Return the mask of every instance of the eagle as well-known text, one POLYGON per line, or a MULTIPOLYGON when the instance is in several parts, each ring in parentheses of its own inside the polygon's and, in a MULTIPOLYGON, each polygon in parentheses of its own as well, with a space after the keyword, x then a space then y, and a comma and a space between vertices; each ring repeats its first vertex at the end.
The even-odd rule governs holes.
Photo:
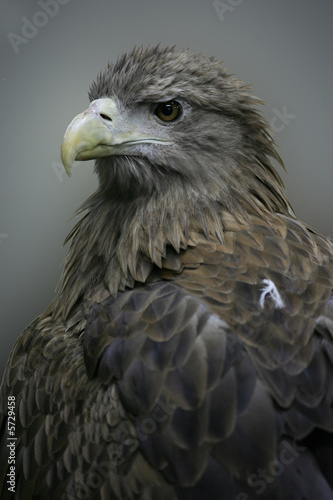
POLYGON ((89 107, 73 119, 65 132, 61 153, 64 167, 69 175, 74 162, 94 159, 99 186, 78 211, 82 215, 65 241, 70 243, 58 291, 48 309, 33 321, 18 338, 9 357, 1 387, 0 500, 254 500, 333 500, 333 242, 297 219, 285 193, 277 168, 281 162, 269 126, 257 108, 263 102, 252 94, 251 87, 229 73, 219 60, 184 49, 157 46, 137 47, 106 66, 89 88, 89 107))

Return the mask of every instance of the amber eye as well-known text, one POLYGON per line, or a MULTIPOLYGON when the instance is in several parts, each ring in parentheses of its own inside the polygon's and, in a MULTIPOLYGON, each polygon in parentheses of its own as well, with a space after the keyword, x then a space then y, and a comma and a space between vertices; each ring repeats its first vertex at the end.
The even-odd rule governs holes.
POLYGON ((161 120, 166 122, 170 122, 175 120, 180 116, 182 108, 180 104, 176 101, 170 101, 164 102, 158 104, 155 110, 155 115, 161 120))

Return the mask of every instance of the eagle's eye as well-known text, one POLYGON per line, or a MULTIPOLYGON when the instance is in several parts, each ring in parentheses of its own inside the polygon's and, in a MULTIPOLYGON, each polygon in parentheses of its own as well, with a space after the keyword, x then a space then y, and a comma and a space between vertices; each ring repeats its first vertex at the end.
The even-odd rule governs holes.
POLYGON ((165 122, 169 122, 174 121, 181 116, 182 107, 179 102, 178 102, 174 100, 170 100, 172 101, 163 102, 158 104, 154 112, 157 117, 161 120, 165 122))

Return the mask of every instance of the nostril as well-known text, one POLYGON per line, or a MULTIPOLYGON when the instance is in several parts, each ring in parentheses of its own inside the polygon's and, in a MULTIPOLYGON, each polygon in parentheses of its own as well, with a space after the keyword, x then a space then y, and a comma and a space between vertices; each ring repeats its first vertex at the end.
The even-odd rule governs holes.
POLYGON ((104 120, 112 121, 112 120, 108 115, 101 113, 100 114, 101 118, 106 119, 104 120))

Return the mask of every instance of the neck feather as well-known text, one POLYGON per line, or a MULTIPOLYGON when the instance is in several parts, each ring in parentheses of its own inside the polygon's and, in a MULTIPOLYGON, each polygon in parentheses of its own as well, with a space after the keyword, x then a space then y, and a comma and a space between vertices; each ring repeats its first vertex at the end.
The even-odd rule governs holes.
MULTIPOLYGON (((199 235, 203 235, 208 239, 222 242, 225 229, 225 220, 231 216, 241 223, 251 227, 251 214, 274 218, 274 206, 266 207, 256 194, 248 192, 243 196, 238 192, 225 203, 216 200, 215 194, 211 199, 206 195, 200 198, 195 191, 177 186, 173 187, 169 185, 167 190, 129 198, 109 193, 101 187, 84 204, 78 213, 86 212, 70 233, 65 242, 71 241, 63 272, 61 288, 55 302, 54 314, 65 319, 74 305, 80 300, 94 287, 103 283, 112 295, 116 296, 119 290, 134 286, 135 282, 145 282, 154 268, 162 268, 162 260, 166 253, 166 248, 171 246, 177 252, 190 246, 195 246, 199 235)), ((282 198, 280 213, 287 213, 288 206, 282 198)))

